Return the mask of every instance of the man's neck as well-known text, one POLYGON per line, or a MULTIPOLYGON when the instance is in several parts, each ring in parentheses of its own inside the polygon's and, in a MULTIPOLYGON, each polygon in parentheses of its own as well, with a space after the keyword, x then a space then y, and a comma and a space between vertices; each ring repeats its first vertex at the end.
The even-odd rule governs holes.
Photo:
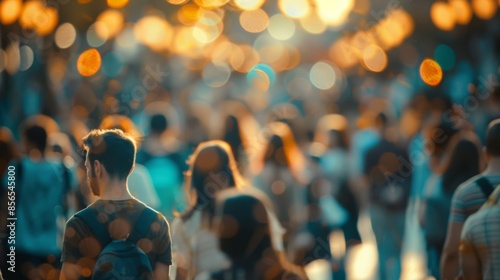
POLYGON ((131 199, 133 198, 129 191, 128 187, 128 183, 127 180, 112 180, 105 182, 102 184, 101 193, 99 197, 102 200, 124 200, 131 199))
POLYGON ((488 161, 488 165, 485 171, 484 172, 485 175, 500 175, 500 158, 498 157, 493 157, 488 161))

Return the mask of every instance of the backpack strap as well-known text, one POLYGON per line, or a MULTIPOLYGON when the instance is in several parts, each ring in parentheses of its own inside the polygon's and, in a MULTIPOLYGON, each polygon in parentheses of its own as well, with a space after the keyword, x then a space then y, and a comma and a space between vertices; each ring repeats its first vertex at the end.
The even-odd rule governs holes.
POLYGON ((75 216, 83 220, 88 226, 102 247, 103 248, 112 241, 112 239, 107 229, 107 227, 98 220, 96 215, 89 206, 83 210, 75 214, 75 216))
POLYGON ((494 188, 487 178, 483 177, 480 177, 476 182, 487 199, 490 196, 494 190, 494 188))
POLYGON ((128 241, 134 243, 132 244, 136 244, 138 240, 144 237, 150 229, 151 228, 151 224, 158 218, 158 213, 152 209, 146 206, 140 215, 132 230, 132 231, 127 239, 128 241))

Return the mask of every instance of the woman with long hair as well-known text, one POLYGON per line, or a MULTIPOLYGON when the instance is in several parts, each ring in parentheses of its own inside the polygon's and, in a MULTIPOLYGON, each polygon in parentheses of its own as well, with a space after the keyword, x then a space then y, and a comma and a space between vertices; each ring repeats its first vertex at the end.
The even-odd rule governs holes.
POLYGON ((229 268, 213 273, 210 278, 220 280, 234 280, 238 279, 257 280, 305 279, 305 277, 299 269, 280 257, 280 253, 275 250, 272 245, 271 235, 270 218, 267 213, 265 202, 252 195, 244 194, 239 194, 227 197, 217 205, 215 224, 215 228, 219 242, 221 251, 227 255, 232 262, 229 268))
POLYGON ((210 230, 215 212, 215 200, 217 193, 228 188, 243 188, 244 182, 238 170, 229 145, 225 142, 217 140, 200 143, 189 160, 189 169, 186 174, 186 192, 189 204, 186 211, 173 221, 172 228, 174 258, 176 267, 173 271, 175 279, 190 279, 200 272, 218 269, 228 265, 228 260, 218 250, 216 244, 210 234, 210 230), (202 256, 211 255, 207 259, 202 256))
POLYGON ((275 122, 268 125, 267 130, 269 133, 260 157, 255 162, 253 169, 255 176, 253 180, 253 185, 265 193, 270 200, 275 211, 279 221, 287 231, 284 238, 285 248, 290 259, 297 261, 296 257, 298 248, 294 248, 294 243, 292 240, 297 237, 298 229, 304 225, 306 217, 305 204, 305 190, 304 186, 308 183, 308 175, 305 168, 306 162, 304 156, 298 147, 294 139, 292 131, 287 124, 280 122, 275 122))

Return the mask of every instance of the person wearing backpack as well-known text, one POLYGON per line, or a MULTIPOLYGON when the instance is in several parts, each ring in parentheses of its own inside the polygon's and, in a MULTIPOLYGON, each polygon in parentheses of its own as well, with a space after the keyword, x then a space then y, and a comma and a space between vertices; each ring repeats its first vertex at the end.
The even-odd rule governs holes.
POLYGON ((100 198, 67 221, 63 242, 61 279, 168 279, 169 267, 172 261, 170 236, 168 223, 164 217, 156 211, 148 207, 130 194, 128 187, 128 178, 134 167, 136 151, 135 141, 128 135, 117 129, 109 130, 94 130, 84 137, 83 142, 86 155, 87 180, 93 194, 100 198))
POLYGON ((450 140, 447 148, 439 163, 433 168, 435 173, 427 182, 420 209, 420 224, 423 230, 427 246, 427 259, 428 273, 437 279, 440 279, 439 263, 447 232, 446 226, 448 222, 453 194, 459 185, 465 181, 476 175, 480 172, 481 158, 480 146, 478 137, 472 132, 468 131, 456 133, 450 140))
POLYGON ((464 226, 465 221, 480 208, 500 182, 500 118, 489 123, 487 131, 484 151, 487 167, 481 174, 473 177, 460 185, 455 192, 452 199, 450 214, 446 239, 441 258, 440 266, 442 279, 454 280, 459 274, 459 257, 460 235, 464 226))

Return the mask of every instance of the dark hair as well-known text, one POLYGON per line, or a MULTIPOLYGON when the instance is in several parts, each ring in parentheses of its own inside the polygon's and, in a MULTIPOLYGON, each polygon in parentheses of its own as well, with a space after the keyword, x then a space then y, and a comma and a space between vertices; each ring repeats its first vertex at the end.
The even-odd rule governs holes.
POLYGON ((488 126, 488 129, 486 135, 486 141, 485 145, 486 147, 486 151, 488 155, 496 157, 500 157, 500 119, 496 119, 496 120, 491 121, 488 126))
POLYGON ((448 195, 452 195, 459 185, 474 176, 480 173, 481 159, 481 154, 479 144, 474 142, 472 138, 464 137, 460 135, 456 135, 456 137, 460 137, 458 141, 450 147, 450 154, 447 167, 445 169, 442 178, 443 191, 448 195))
POLYGON ((17 158, 17 152, 15 144, 12 135, 11 131, 6 127, 0 127, 0 177, 3 177, 4 173, 6 172, 11 161, 17 158))
POLYGON ((328 141, 329 139, 328 145, 332 148, 334 148, 330 146, 332 145, 332 140, 335 138, 337 141, 337 147, 344 150, 348 150, 350 148, 349 147, 346 130, 343 130, 332 129, 328 131, 328 141))
POLYGON ((133 138, 122 131, 118 129, 111 129, 107 130, 92 130, 88 135, 83 138, 83 142, 84 148, 88 156, 92 170, 93 170, 93 162, 96 160, 100 162, 105 168, 110 177, 122 180, 127 178, 134 166, 136 153, 136 144, 133 138))
POLYGON ((439 125, 435 126, 434 128, 429 131, 428 137, 433 145, 433 149, 430 153, 434 156, 438 156, 442 154, 446 149, 450 141, 455 134, 459 131, 451 121, 446 120, 442 120, 439 125))
POLYGON ((289 163, 287 156, 286 158, 284 146, 282 139, 277 135, 272 135, 266 148, 266 150, 264 160, 266 162, 270 162, 275 164, 279 166, 285 166, 289 167, 290 165, 290 161, 289 163))
POLYGON ((164 114, 155 114, 151 117, 150 122, 150 129, 152 133, 160 134, 167 130, 168 126, 168 121, 164 114))
POLYGON ((47 134, 46 129, 38 125, 27 126, 23 133, 24 136, 27 142, 28 143, 32 145, 41 152, 43 153, 45 151, 47 144, 47 134))
POLYGON ((204 142, 199 145, 191 157, 189 165, 190 169, 187 174, 190 180, 187 185, 189 188, 189 193, 194 192, 195 196, 190 209, 181 216, 185 220, 190 218, 196 209, 200 210, 209 216, 210 221, 214 214, 215 204, 215 195, 221 190, 228 187, 240 187, 242 183, 241 176, 238 171, 235 161, 230 149, 229 145, 225 142, 218 140, 204 142))
POLYGON ((240 125, 238 119, 233 115, 229 115, 226 119, 224 130, 224 134, 222 139, 230 145, 231 149, 236 161, 240 162, 242 156, 244 156, 240 149, 244 149, 244 144, 240 132, 240 125))

